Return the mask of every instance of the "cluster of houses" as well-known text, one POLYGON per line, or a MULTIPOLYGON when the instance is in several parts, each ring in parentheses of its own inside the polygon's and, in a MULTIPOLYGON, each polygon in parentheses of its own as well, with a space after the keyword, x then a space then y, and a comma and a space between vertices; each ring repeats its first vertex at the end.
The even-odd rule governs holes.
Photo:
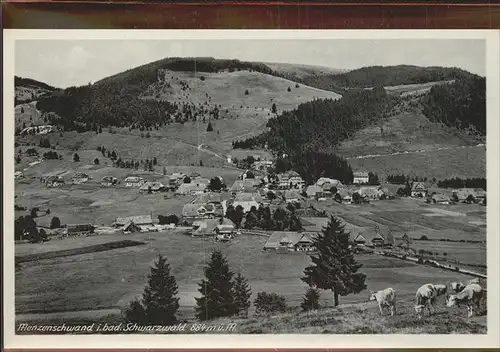
POLYGON ((380 186, 361 186, 357 188, 349 188, 343 184, 339 180, 323 177, 322 177, 313 185, 311 185, 306 188, 305 195, 310 199, 325 200, 329 197, 334 198, 337 202, 349 204, 353 202, 355 194, 359 196, 359 200, 366 201, 379 199, 379 200, 394 197, 387 188, 380 186))
POLYGON ((202 236, 207 237, 213 236, 217 241, 229 241, 234 237, 236 230, 234 223, 230 220, 224 217, 227 211, 228 201, 223 199, 220 193, 207 192, 199 194, 189 203, 184 205, 182 212, 182 221, 184 225, 190 225, 191 227, 187 234, 194 237, 202 236))
MULTIPOLYGON (((302 252, 311 253, 315 252, 314 240, 318 232, 316 231, 290 232, 286 231, 275 231, 266 242, 263 248, 264 251, 271 251, 283 254, 291 252, 302 252)), ((353 237, 353 241, 356 245, 370 247, 391 247, 395 245, 395 240, 394 235, 390 229, 386 227, 376 226, 372 228, 364 228, 357 232, 353 237)))
MULTIPOLYGON (((260 155, 252 155, 253 160, 254 160, 252 165, 251 166, 252 169, 264 172, 267 172, 270 168, 274 166, 274 161, 266 158, 264 158, 260 155)), ((227 157, 227 163, 232 164, 233 162, 233 158, 230 154, 227 157)))
POLYGON ((477 188, 462 188, 460 189, 456 189, 451 192, 451 194, 446 194, 434 192, 431 195, 427 194, 427 203, 442 204, 452 204, 456 203, 479 204, 486 205, 486 193, 483 189, 477 188))

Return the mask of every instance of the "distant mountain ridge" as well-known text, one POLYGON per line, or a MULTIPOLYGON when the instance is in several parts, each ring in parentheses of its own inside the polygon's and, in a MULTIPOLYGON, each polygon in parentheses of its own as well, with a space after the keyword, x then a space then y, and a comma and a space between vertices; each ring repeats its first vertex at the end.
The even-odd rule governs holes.
POLYGON ((479 76, 459 68, 449 67, 424 67, 408 65, 398 65, 396 66, 368 66, 342 73, 318 75, 311 75, 298 79, 303 83, 320 89, 331 90, 341 94, 347 89, 360 88, 372 88, 376 86, 394 86, 426 83, 433 82, 466 79, 479 76))
MULTIPOLYGON (((344 95, 353 89, 419 84, 440 81, 458 81, 481 78, 460 68, 434 67, 422 67, 409 65, 387 66, 371 66, 345 72, 338 72, 334 69, 304 65, 252 62, 233 59, 217 59, 210 57, 171 57, 148 63, 102 79, 90 85, 57 90, 48 85, 37 84, 45 89, 52 89, 39 100, 37 107, 43 114, 51 112, 60 117, 49 122, 56 125, 64 125, 66 129, 89 130, 96 130, 97 126, 134 126, 146 129, 155 128, 170 121, 181 123, 199 118, 223 118, 221 102, 213 104, 207 91, 205 106, 193 110, 192 92, 198 88, 195 80, 189 87, 188 80, 197 79, 203 80, 208 73, 229 76, 236 72, 247 71, 286 79, 295 83, 297 89, 302 84, 325 91, 326 90, 344 95), (182 72, 182 78, 178 77, 175 91, 165 95, 157 89, 165 89, 166 79, 165 71, 182 72), (176 97, 177 101, 172 101, 169 97, 176 97)), ((258 90, 259 84, 276 90, 279 85, 269 82, 262 76, 257 75, 232 81, 231 87, 217 86, 217 91, 227 89, 245 92, 245 96, 249 94, 247 84, 258 90)), ((240 115, 237 110, 245 109, 243 100, 239 107, 233 102, 234 114, 240 115)), ((36 81, 18 78, 16 82, 26 84, 36 84, 36 81)), ((282 92, 283 99, 293 99, 299 96, 282 92)), ((260 109, 270 109, 270 101, 260 107, 260 109)), ((435 119, 450 121, 449 117, 435 117, 435 119)), ((313 100, 323 96, 319 93, 313 100)), ((287 87, 289 92, 294 87, 287 87)), ((228 106, 224 109, 229 114, 228 106)), ((304 103, 303 99, 296 104, 304 103)))
POLYGON ((41 88, 45 89, 49 91, 55 90, 58 89, 54 87, 43 82, 29 78, 24 78, 19 76, 15 76, 15 86, 17 87, 19 86, 41 88))

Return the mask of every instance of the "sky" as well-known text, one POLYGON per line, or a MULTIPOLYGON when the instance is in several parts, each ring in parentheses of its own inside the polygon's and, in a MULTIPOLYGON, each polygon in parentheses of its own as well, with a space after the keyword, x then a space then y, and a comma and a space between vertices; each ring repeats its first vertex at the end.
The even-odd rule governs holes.
POLYGON ((486 74, 485 40, 472 39, 381 39, 377 40, 355 39, 282 40, 127 40, 17 40, 15 48, 15 75, 35 79, 59 88, 84 85, 138 66, 167 57, 210 57, 251 61, 288 63, 323 66, 339 69, 354 69, 366 66, 380 65, 384 66, 405 64, 409 65, 458 67, 482 76, 486 74))

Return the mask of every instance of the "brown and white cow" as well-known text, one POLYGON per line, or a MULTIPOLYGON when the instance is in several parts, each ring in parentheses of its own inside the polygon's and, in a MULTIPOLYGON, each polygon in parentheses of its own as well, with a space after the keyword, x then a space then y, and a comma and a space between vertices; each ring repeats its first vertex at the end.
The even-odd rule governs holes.
POLYGON ((451 285, 452 289, 457 293, 462 291, 465 287, 465 285, 461 282, 452 282, 451 285))
POLYGON ((448 299, 449 296, 447 290, 447 286, 443 284, 436 284, 434 286, 437 292, 437 297, 444 297, 444 302, 446 303, 448 299))
POLYGON ((478 307, 481 299, 486 291, 478 284, 471 284, 466 286, 463 290, 455 295, 450 295, 448 299, 447 306, 448 307, 458 306, 461 303, 466 303, 468 311, 468 317, 472 317, 474 313, 474 306, 478 307))
POLYGON ((383 308, 388 307, 391 312, 391 316, 394 316, 396 313, 396 309, 395 305, 396 301, 396 291, 392 288, 388 288, 375 292, 371 291, 370 301, 377 301, 381 314, 384 315, 383 308))
POLYGON ((429 315, 435 312, 435 308, 434 305, 436 301, 437 295, 437 290, 433 284, 424 284, 417 290, 415 298, 416 300, 415 306, 415 310, 420 320, 425 312, 425 308, 427 307, 429 311, 429 315))

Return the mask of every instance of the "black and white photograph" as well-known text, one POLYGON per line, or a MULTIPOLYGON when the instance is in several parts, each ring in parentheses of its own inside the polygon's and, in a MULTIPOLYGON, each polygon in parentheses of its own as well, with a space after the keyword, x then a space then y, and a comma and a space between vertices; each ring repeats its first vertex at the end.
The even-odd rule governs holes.
POLYGON ((10 71, 6 71, 4 126, 4 150, 6 199, 4 245, 12 251, 7 256, 12 304, 11 332, 19 339, 44 335, 145 335, 281 335, 285 334, 356 335, 351 341, 371 335, 491 335, 498 326, 498 277, 498 218, 494 215, 498 210, 498 31, 465 31, 465 35, 410 36, 395 32, 356 36, 302 34, 272 35, 233 32, 226 38, 220 33, 184 35, 106 35, 87 35, 66 33, 53 37, 23 35, 11 40, 10 71))

